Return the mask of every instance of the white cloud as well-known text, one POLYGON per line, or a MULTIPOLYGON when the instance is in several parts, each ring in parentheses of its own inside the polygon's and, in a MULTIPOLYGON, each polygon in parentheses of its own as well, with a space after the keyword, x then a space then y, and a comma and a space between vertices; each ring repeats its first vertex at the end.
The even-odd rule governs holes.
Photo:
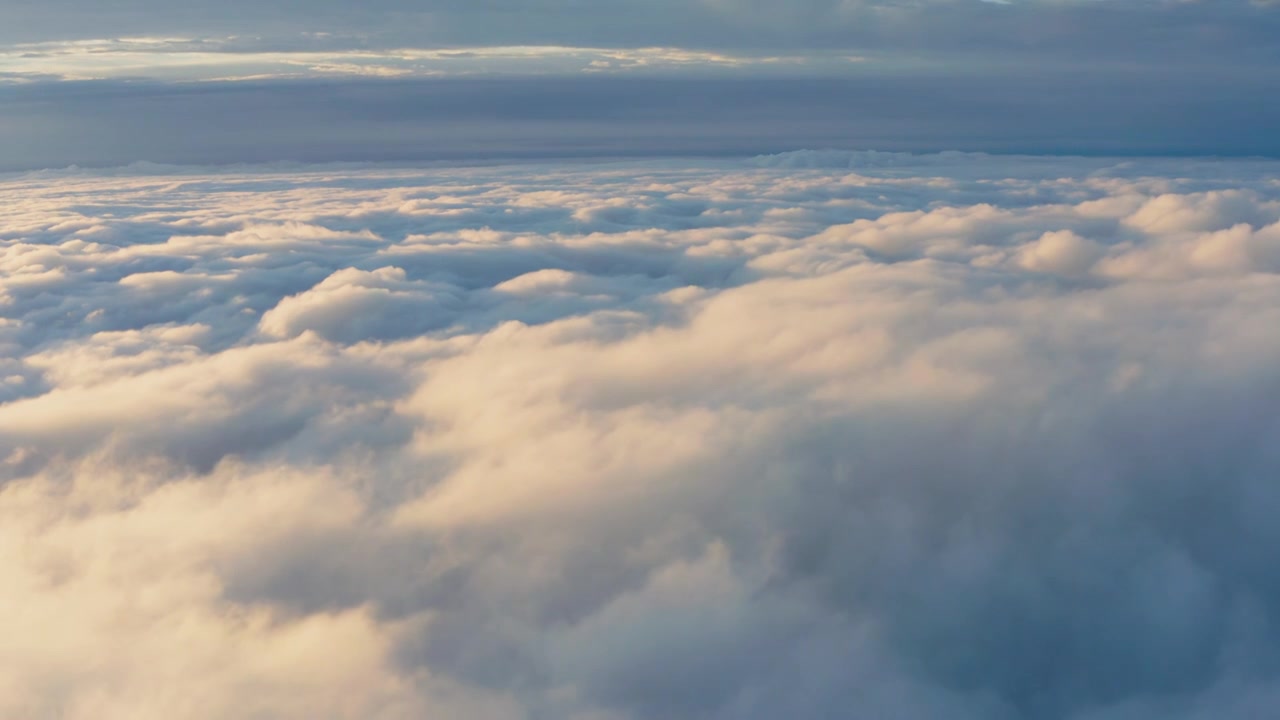
POLYGON ((1248 718, 1274 699, 1280 576, 1271 560, 1280 402, 1280 199, 1274 163, 840 154, 832 152, 737 161, 664 161, 412 170, 351 166, 211 170, 143 167, 100 173, 69 171, 0 177, 3 254, 0 393, 0 582, 8 590, 0 633, 0 715, 39 718, 673 718, 1248 718))
POLYGON ((1021 250, 1019 261, 1022 267, 1033 271, 1055 273, 1071 276, 1086 274, 1103 252, 1099 245, 1068 230, 1064 231, 1047 232, 1036 241, 1028 244, 1021 250))
POLYGON ((372 337, 403 337, 450 325, 461 309, 463 294, 451 286, 433 287, 429 284, 406 281, 405 271, 397 267, 385 267, 370 271, 348 268, 337 271, 311 289, 301 294, 285 298, 262 317, 260 327, 266 334, 277 337, 294 337, 311 330, 328 339, 349 342, 372 337))

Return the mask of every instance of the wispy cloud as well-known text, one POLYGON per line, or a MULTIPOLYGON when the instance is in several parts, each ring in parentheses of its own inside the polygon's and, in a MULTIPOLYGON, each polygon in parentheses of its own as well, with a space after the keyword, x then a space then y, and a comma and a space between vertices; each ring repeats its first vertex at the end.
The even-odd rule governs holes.
POLYGON ((55 77, 70 80, 97 78, 142 78, 172 80, 323 76, 332 74, 398 76, 570 74, 581 72, 745 71, 768 72, 779 67, 818 75, 839 70, 864 59, 818 52, 783 56, 723 53, 660 47, 627 49, 584 47, 540 46, 422 48, 277 50, 264 49, 256 38, 141 38, 25 43, 0 48, 0 71, 16 78, 55 77))

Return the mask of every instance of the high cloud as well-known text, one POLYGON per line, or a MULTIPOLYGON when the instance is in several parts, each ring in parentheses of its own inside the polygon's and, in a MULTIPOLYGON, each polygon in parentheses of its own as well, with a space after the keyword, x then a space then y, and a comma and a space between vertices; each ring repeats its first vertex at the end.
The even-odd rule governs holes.
POLYGON ((30 718, 398 718, 635 720, 817 718, 1142 720, 1263 717, 1280 699, 1280 569, 1274 561, 1280 493, 1280 162, 1180 161, 810 152, 740 161, 650 161, 414 170, 345 165, 211 170, 138 166, 106 172, 57 171, 1 176, 0 313, 0 716, 30 718))
MULTIPOLYGON (((374 51, 410 48, 467 50, 479 47, 593 47, 627 51, 655 46, 718 54, 767 56, 833 50, 882 54, 911 62, 930 60, 963 64, 1017 60, 1043 67, 1066 61, 1071 66, 1130 61, 1149 66, 1174 64, 1183 69, 1226 68, 1262 70, 1278 60, 1274 39, 1280 20, 1273 3, 1244 0, 1217 0, 1193 3, 1145 0, 984 2, 980 0, 638 0, 489 0, 482 3, 460 0, 372 0, 358 5, 336 0, 315 0, 304 7, 291 0, 133 0, 108 6, 84 0, 47 0, 10 6, 0 29, 0 45, 79 42, 82 48, 97 47, 106 38, 131 54, 177 51, 199 64, 210 59, 189 55, 222 50, 259 52, 374 51)), ((104 65, 137 60, 107 56, 104 65)))
POLYGON ((666 47, 612 48, 546 46, 421 48, 407 47, 353 49, 330 37, 311 35, 308 42, 275 46, 259 38, 132 38, 16 43, 0 49, 0 82, 28 82, 51 79, 76 80, 113 78, 175 80, 240 80, 272 77, 292 79, 343 76, 400 77, 412 76, 539 75, 628 72, 669 73, 692 69, 703 71, 775 71, 822 75, 849 69, 849 65, 866 59, 846 53, 821 52, 789 55, 733 54, 666 47))

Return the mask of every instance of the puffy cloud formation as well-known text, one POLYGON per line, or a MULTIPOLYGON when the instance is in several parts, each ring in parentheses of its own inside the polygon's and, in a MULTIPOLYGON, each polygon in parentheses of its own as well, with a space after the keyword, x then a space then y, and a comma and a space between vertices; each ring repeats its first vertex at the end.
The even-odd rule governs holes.
POLYGON ((1 177, 0 318, 0 716, 31 718, 397 718, 641 720, 870 717, 1111 720, 1260 718, 1280 700, 1280 569, 1273 559, 1280 499, 1280 164, 1263 161, 1137 161, 827 152, 756 159, 406 170, 351 166, 211 171, 141 166, 112 172, 49 172, 1 177))

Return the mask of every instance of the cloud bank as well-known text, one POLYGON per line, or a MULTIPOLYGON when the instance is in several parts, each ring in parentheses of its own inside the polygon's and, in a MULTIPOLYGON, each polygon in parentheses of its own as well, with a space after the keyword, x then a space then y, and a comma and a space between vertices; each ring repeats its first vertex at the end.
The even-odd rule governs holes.
POLYGON ((0 215, 0 514, 0 716, 35 718, 399 718, 636 720, 847 717, 1124 720, 1262 717, 1280 700, 1280 574, 1273 559, 1280 494, 1280 188, 1275 161, 1140 161, 831 152, 728 161, 663 161, 412 170, 333 165, 290 170, 135 167, 108 172, 60 171, 3 176, 0 215))
POLYGON ((1101 64, 1256 69, 1273 67, 1278 58, 1274 39, 1280 27, 1280 15, 1274 3, 1231 0, 1180 2, 1138 0, 986 2, 979 0, 653 0, 644 3, 633 0, 511 0, 414 2, 410 0, 379 0, 358 4, 321 0, 301 5, 293 0, 131 0, 106 6, 84 0, 48 0, 6 7, 6 22, 0 29, 0 45, 135 38, 207 42, 228 40, 232 51, 383 50, 405 48, 443 49, 506 46, 640 48, 655 46, 737 54, 771 55, 857 49, 906 61, 926 60, 979 65, 1019 60, 1040 66, 1101 64))
POLYGON ((526 158, 756 155, 813 146, 919 152, 947 150, 1031 154, 1280 156, 1280 42, 1280 4, 1261 0, 536 0, 371 0, 359 3, 330 0, 122 0, 108 4, 82 0, 13 1, 0 22, 0 171, 155 162, 183 164, 526 158))
POLYGON ((344 161, 414 163, 484 159, 742 156, 814 147, 919 152, 950 150, 1031 154, 1280 156, 1280 73, 1239 73, 1225 83, 1217 72, 1170 69, 1116 73, 1029 70, 1017 64, 980 74, 887 71, 877 64, 843 77, 774 77, 751 70, 742 77, 650 76, 644 74, 507 77, 269 79, 220 82, 165 82, 121 80, 0 85, 0 139, 6 141, 0 171, 126 165, 139 161, 201 165, 289 161, 307 163, 344 161))

